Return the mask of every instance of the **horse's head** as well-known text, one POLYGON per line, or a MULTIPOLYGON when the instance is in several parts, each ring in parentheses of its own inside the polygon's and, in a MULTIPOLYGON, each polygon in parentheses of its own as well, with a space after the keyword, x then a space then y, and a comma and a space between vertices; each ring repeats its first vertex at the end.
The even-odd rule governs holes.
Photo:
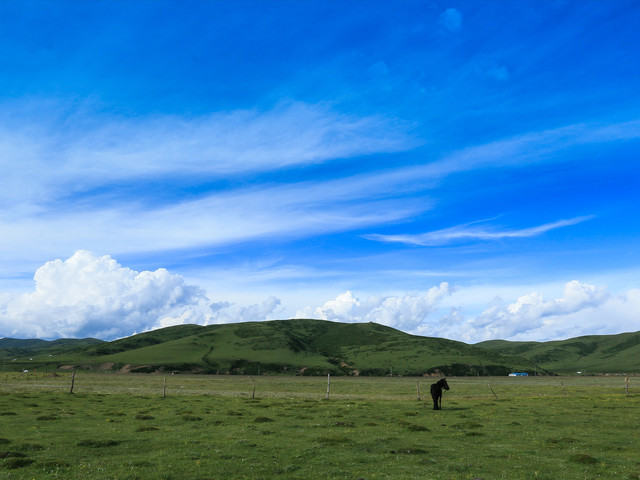
POLYGON ((438 383, 440 386, 446 390, 448 390, 450 389, 446 380, 446 378, 442 378, 438 383))

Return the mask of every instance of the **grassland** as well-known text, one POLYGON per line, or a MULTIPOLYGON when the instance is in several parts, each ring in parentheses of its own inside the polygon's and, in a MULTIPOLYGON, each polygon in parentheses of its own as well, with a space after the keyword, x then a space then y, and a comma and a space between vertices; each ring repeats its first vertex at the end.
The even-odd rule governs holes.
POLYGON ((78 372, 70 395, 71 374, 56 377, 31 373, 26 374, 6 373, 0 376, 0 479, 258 479, 271 478, 294 479, 477 479, 640 478, 638 427, 640 423, 640 380, 632 377, 628 397, 622 377, 484 377, 448 378, 452 390, 445 392, 442 411, 433 411, 426 400, 430 378, 332 377, 327 400, 327 377, 266 377, 190 375, 96 374, 78 372), (423 397, 418 402, 418 386, 423 397))

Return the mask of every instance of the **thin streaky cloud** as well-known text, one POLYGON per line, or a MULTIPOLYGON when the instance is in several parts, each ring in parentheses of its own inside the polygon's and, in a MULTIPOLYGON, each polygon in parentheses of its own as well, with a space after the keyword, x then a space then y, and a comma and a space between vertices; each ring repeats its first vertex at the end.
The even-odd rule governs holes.
POLYGON ((468 224, 416 235, 386 235, 374 234, 366 235, 365 238, 383 242, 398 243, 402 243, 420 246, 435 246, 444 245, 458 241, 465 240, 478 240, 485 241, 515 238, 522 238, 538 236, 552 230, 578 224, 594 218, 593 214, 590 216, 584 216, 566 220, 562 220, 533 227, 513 230, 502 230, 487 228, 470 228, 468 224))
POLYGON ((213 113, 197 117, 170 115, 134 119, 97 116, 91 119, 79 114, 68 128, 61 128, 57 119, 62 113, 54 112, 32 125, 22 126, 0 118, 0 164, 5 174, 17 178, 28 173, 31 179, 43 184, 55 185, 80 180, 84 183, 105 183, 116 180, 173 174, 222 176, 273 171, 294 166, 323 163, 331 160, 378 153, 403 151, 418 146, 419 140, 408 133, 407 128, 395 119, 377 115, 343 114, 322 105, 295 103, 280 105, 266 111, 246 110, 213 113))
POLYGON ((515 167, 526 164, 543 162, 551 159, 559 161, 552 155, 562 150, 585 145, 640 139, 640 119, 603 126, 592 124, 573 124, 562 127, 535 132, 530 132, 513 137, 501 139, 483 144, 468 147, 455 151, 432 163, 415 169, 412 175, 421 174, 443 176, 455 173, 488 167, 515 167))

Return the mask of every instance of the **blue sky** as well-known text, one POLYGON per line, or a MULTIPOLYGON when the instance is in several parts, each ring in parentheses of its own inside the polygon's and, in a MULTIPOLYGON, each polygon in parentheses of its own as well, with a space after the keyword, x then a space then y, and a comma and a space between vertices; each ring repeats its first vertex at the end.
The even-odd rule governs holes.
POLYGON ((242 1, 0 2, 0 223, 0 336, 49 338, 94 336, 108 340, 167 325, 310 317, 341 321, 375 321, 415 334, 475 342, 487 339, 545 340, 640 330, 640 187, 640 54, 640 7, 636 1, 242 1))

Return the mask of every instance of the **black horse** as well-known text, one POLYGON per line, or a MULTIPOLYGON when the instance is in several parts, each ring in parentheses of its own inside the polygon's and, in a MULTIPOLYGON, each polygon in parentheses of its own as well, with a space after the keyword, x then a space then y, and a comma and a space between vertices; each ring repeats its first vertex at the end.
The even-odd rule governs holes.
POLYGON ((441 410, 441 405, 442 393, 442 389, 449 390, 449 387, 447 383, 446 378, 443 378, 437 382, 431 385, 430 390, 434 405, 434 410, 441 410))

